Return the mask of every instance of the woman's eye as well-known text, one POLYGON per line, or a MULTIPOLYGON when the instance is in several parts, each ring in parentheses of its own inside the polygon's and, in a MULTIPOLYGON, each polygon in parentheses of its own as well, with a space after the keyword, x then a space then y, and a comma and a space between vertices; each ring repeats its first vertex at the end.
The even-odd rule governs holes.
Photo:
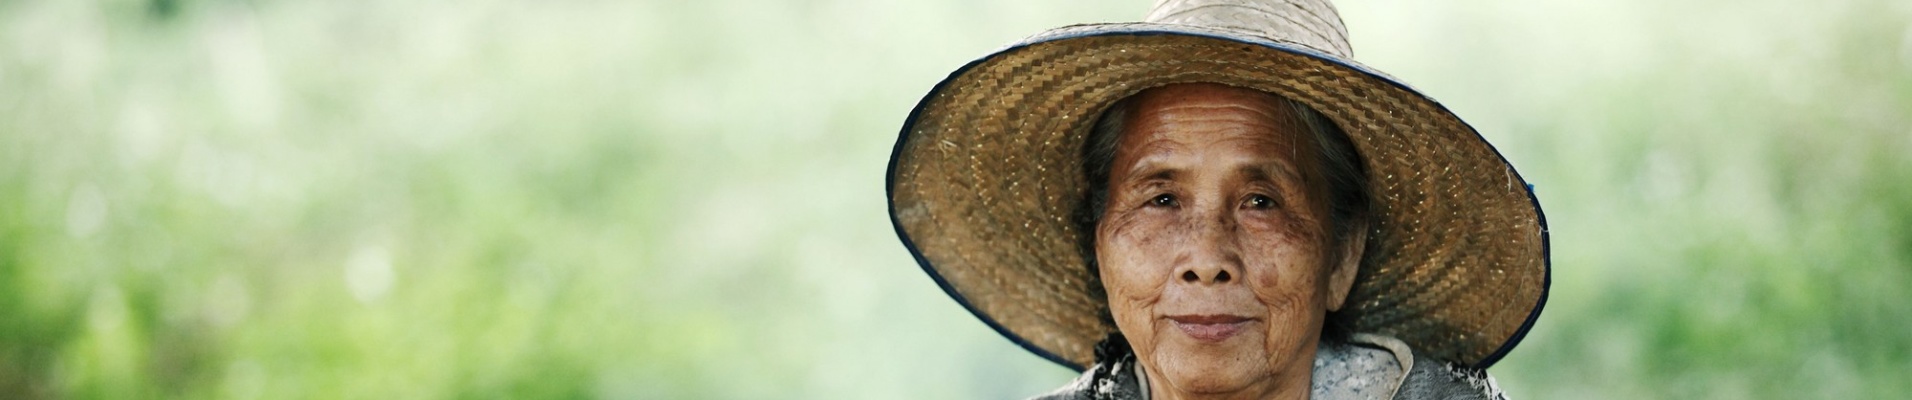
POLYGON ((1272 197, 1257 194, 1249 197, 1246 201, 1246 205, 1251 208, 1258 209, 1271 209, 1276 207, 1277 204, 1272 197))
POLYGON ((1178 205, 1178 202, 1174 195, 1168 194, 1159 194, 1149 200, 1149 205, 1159 207, 1174 207, 1178 205))

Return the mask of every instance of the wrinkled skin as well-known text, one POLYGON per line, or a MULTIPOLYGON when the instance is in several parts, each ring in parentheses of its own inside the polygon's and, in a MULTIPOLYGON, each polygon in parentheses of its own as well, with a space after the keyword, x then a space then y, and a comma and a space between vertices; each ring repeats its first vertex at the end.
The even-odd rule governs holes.
MULTIPOLYGON (((1327 312, 1341 307, 1358 268, 1361 246, 1341 246, 1331 240, 1326 187, 1319 168, 1319 151, 1304 123, 1280 99, 1262 92, 1213 84, 1177 84, 1140 92, 1124 126, 1110 173, 1108 205, 1096 230, 1096 255, 1112 313, 1146 371, 1153 399, 1307 399, 1312 363, 1327 312)), ((1362 243, 1359 236, 1341 242, 1362 243)))

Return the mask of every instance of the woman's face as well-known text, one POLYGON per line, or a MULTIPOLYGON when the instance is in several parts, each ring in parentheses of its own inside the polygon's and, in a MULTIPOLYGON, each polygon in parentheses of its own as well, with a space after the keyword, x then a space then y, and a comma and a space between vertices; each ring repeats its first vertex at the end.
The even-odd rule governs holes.
POLYGON ((1212 84, 1179 84, 1139 93, 1124 126, 1111 169, 1106 210, 1096 230, 1096 254, 1113 316, 1148 371, 1152 389, 1162 396, 1217 395, 1268 398, 1307 393, 1314 352, 1326 313, 1339 307, 1353 279, 1361 246, 1331 246, 1325 184, 1320 176, 1317 147, 1308 129, 1282 100, 1262 92, 1212 84))

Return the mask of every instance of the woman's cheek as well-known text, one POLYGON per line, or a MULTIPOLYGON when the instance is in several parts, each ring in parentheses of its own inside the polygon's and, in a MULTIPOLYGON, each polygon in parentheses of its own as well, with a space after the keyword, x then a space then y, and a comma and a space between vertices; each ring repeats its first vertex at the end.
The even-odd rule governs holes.
POLYGON ((1132 212, 1106 218, 1098 239, 1097 253, 1104 281, 1110 294, 1133 300, 1157 299, 1164 280, 1169 274, 1157 270, 1170 264, 1165 257, 1172 257, 1171 252, 1161 246, 1174 235, 1166 231, 1161 216, 1150 216, 1132 212))
POLYGON ((1274 312, 1288 314, 1311 308, 1312 301, 1318 297, 1320 278, 1319 235, 1309 232, 1305 225, 1289 219, 1263 221, 1259 224, 1244 224, 1248 230, 1244 257, 1249 269, 1251 288, 1260 300, 1274 312))

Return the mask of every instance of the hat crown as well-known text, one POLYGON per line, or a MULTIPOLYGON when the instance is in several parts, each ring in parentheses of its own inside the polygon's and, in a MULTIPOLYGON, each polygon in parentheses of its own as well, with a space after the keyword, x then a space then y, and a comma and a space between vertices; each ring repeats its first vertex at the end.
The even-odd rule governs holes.
POLYGON ((1154 23, 1185 25, 1240 33, 1282 42, 1298 44, 1344 59, 1353 58, 1347 32, 1335 8, 1326 0, 1158 0, 1144 21, 1154 23))

